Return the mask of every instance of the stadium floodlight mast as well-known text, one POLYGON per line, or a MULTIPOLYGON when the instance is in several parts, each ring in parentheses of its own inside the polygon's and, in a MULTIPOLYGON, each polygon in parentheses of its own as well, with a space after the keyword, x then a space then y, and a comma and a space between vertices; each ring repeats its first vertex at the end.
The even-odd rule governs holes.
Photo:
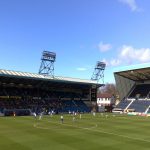
POLYGON ((56 59, 56 53, 47 51, 43 51, 41 59, 41 63, 39 71, 39 74, 46 75, 50 75, 48 76, 54 77, 54 63, 56 59))
POLYGON ((97 61, 96 65, 94 69, 93 76, 92 74, 91 80, 96 80, 98 83, 101 78, 102 80, 103 85, 104 83, 104 72, 106 65, 106 63, 104 62, 97 61))

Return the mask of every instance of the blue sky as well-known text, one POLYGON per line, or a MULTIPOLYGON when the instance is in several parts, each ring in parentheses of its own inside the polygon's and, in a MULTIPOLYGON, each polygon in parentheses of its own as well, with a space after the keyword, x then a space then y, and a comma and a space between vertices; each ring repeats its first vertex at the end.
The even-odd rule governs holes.
POLYGON ((150 0, 12 0, 0 0, 0 68, 4 69, 31 72, 37 73, 39 68, 42 51, 45 50, 56 52, 57 57, 55 64, 55 75, 75 77, 86 79, 90 79, 92 75, 97 60, 98 61, 105 61, 107 65, 105 73, 105 81, 110 83, 114 82, 113 72, 115 68, 120 67, 150 62, 150 0))

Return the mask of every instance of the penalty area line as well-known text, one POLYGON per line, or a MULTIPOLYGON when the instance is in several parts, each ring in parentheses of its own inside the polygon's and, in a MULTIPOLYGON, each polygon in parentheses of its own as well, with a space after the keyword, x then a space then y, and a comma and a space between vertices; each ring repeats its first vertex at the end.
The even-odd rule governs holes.
POLYGON ((124 135, 111 132, 101 131, 103 130, 98 130, 86 129, 94 132, 97 132, 107 134, 116 136, 124 138, 126 138, 139 141, 150 143, 150 141, 148 140, 137 138, 132 137, 124 135))
MULTIPOLYGON (((93 125, 95 126, 87 127, 82 127, 69 124, 64 123, 60 123, 51 121, 48 121, 48 122, 60 125, 64 126, 68 126, 80 129, 90 129, 97 128, 98 125, 96 124, 93 125)), ((50 128, 38 126, 40 125, 38 123, 34 123, 33 126, 33 127, 41 129, 55 129, 57 128, 52 128, 54 127, 50 128)), ((62 128, 58 128, 56 129, 60 129, 62 128)))
MULTIPOLYGON (((82 127, 69 124, 62 123, 52 122, 50 123, 60 124, 58 125, 68 126, 76 128, 90 131, 95 132, 107 134, 116 136, 124 138, 126 138, 139 141, 150 143, 150 141, 148 140, 137 138, 132 137, 124 135, 111 132, 108 132, 100 130, 94 130, 92 129, 99 127, 97 126, 99 125, 95 124, 96 125, 89 128, 86 128, 82 127)), ((38 127, 37 124, 34 124, 35 129, 36 128, 45 129, 54 129, 52 128, 38 127)), ((48 122, 50 122, 49 120, 48 122)))
MULTIPOLYGON (((108 132, 100 130, 93 130, 93 126, 92 128, 86 128, 77 126, 73 126, 74 127, 82 129, 91 131, 96 132, 107 134, 121 137, 130 139, 135 140, 136 140, 144 142, 150 143, 150 141, 148 140, 137 138, 132 137, 124 135, 114 133, 110 132, 108 132)), ((62 125, 71 126, 73 125, 64 124, 62 125)), ((96 125, 94 128, 98 127, 97 126, 97 124, 94 125, 96 125)))

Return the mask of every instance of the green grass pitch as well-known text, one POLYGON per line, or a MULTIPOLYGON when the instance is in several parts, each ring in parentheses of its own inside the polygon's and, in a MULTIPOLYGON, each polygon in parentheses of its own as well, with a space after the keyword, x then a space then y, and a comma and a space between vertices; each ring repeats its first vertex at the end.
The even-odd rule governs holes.
POLYGON ((104 115, 98 114, 97 113, 95 117, 90 114, 83 114, 81 120, 78 115, 75 122, 72 121, 72 116, 64 115, 64 122, 65 123, 61 124, 59 115, 54 115, 53 117, 49 116, 45 116, 40 120, 35 120, 32 116, 24 117, 0 117, 0 150, 150 150, 150 118, 146 117, 134 116, 118 115, 114 116, 109 113, 107 118, 104 113, 104 115))

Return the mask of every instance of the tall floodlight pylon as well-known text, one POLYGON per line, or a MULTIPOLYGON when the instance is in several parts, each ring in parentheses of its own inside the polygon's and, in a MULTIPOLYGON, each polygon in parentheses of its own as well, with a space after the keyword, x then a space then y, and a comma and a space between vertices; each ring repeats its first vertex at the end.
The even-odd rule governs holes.
POLYGON ((103 85, 104 83, 104 72, 106 65, 106 63, 98 61, 97 62, 97 63, 94 69, 93 76, 92 74, 91 80, 96 80, 98 83, 101 78, 103 85))
POLYGON ((50 75, 48 76, 54 77, 54 63, 56 59, 56 53, 47 51, 43 51, 41 59, 41 64, 39 70, 39 74, 46 75, 50 75))

